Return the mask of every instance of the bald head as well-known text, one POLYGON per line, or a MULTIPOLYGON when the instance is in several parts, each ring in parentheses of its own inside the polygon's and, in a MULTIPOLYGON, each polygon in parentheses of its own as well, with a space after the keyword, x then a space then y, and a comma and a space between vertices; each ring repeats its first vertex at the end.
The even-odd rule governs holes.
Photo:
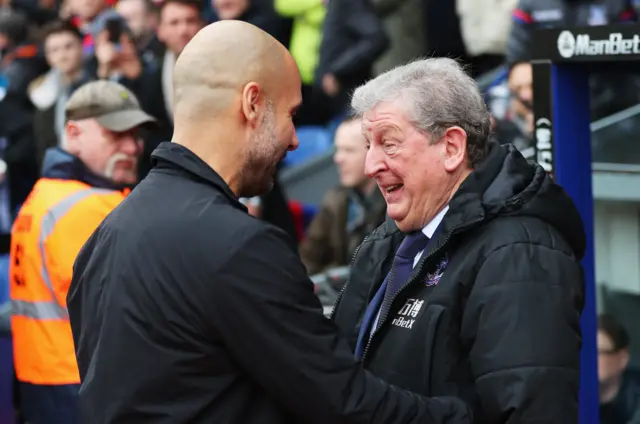
POLYGON ((179 56, 174 69, 174 142, 187 146, 218 172, 238 195, 245 196, 263 193, 271 187, 277 164, 289 150, 295 149, 298 144, 292 119, 301 102, 301 82, 297 66, 286 48, 270 35, 251 24, 239 21, 223 20, 205 27, 192 39, 179 56))
POLYGON ((284 68, 291 70, 291 58, 286 48, 271 36, 253 25, 240 21, 227 20, 214 23, 202 29, 198 33, 185 48, 177 60, 174 71, 175 112, 177 121, 184 108, 191 117, 195 109, 205 108, 210 117, 212 111, 220 112, 228 108, 236 97, 241 96, 244 86, 251 82, 258 84, 266 97, 278 91, 277 84, 284 68))

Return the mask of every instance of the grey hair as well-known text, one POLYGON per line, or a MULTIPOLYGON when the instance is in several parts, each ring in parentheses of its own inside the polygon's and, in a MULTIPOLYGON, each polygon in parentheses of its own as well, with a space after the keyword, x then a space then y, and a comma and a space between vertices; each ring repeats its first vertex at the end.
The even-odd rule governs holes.
POLYGON ((416 129, 430 136, 434 143, 441 139, 448 127, 457 126, 463 129, 467 135, 467 152, 470 165, 474 168, 486 157, 491 126, 489 112, 475 80, 470 77, 459 63, 449 58, 429 58, 419 60, 397 67, 382 74, 355 90, 351 104, 354 114, 361 116, 381 103, 401 99, 407 108, 408 118, 416 129))

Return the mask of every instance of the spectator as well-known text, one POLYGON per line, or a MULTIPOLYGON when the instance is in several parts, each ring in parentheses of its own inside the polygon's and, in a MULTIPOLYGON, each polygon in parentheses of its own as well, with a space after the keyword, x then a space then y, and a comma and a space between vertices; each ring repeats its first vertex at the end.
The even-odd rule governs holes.
POLYGON ((8 179, 10 198, 10 211, 14 212, 24 200, 30 191, 38 176, 38 172, 33 137, 32 124, 34 108, 28 96, 28 86, 38 76, 46 70, 46 63, 39 53, 39 48, 28 39, 28 22, 23 15, 10 9, 0 9, 0 55, 3 59, 0 63, 0 141, 0 181, 4 182, 8 179))
POLYGON ((94 42, 93 35, 97 32, 92 27, 93 23, 104 13, 110 13, 110 3, 106 0, 65 0, 67 5, 67 9, 61 17, 65 18, 70 17, 72 22, 81 32, 84 36, 83 43, 84 51, 86 56, 93 54, 94 48, 94 42), (71 16, 66 16, 68 14, 71 16))
POLYGON ((290 45, 289 49, 297 64, 301 75, 303 104, 296 114, 295 121, 298 126, 321 124, 327 122, 323 115, 324 102, 325 96, 314 90, 314 75, 318 64, 320 47, 322 39, 322 28, 326 13, 326 8, 323 0, 275 0, 275 9, 280 15, 293 19, 293 27, 290 45))
POLYGON ((300 254, 309 274, 315 274, 331 268, 348 265, 354 252, 366 236, 384 221, 386 214, 386 204, 374 180, 364 176, 364 166, 367 150, 359 119, 351 118, 342 123, 336 131, 334 160, 337 166, 340 179, 340 185, 327 193, 317 214, 310 225, 305 239, 300 247, 300 254))
POLYGON ((627 368, 629 361, 629 337, 625 328, 610 314, 599 315, 597 340, 598 350, 598 374, 600 386, 600 424, 635 424, 640 423, 640 377, 637 372, 631 371, 627 368))
POLYGON ((67 21, 52 21, 45 27, 44 41, 43 41, 46 58, 51 70, 32 82, 29 87, 29 96, 36 109, 34 116, 34 135, 36 156, 39 170, 41 168, 45 152, 48 148, 60 145, 64 138, 64 128, 65 124, 64 109, 67 99, 77 87, 88 81, 89 77, 83 68, 82 35, 76 27, 67 21))
POLYGON ((288 46, 290 41, 291 31, 291 24, 288 19, 284 19, 275 12, 273 1, 257 0, 211 0, 214 10, 220 20, 240 20, 254 25, 266 32, 275 38, 283 45, 288 46))
POLYGON ((140 177, 143 178, 150 169, 150 154, 160 142, 170 140, 173 133, 173 93, 172 84, 175 61, 187 44, 203 26, 203 21, 200 15, 199 2, 192 0, 166 0, 161 3, 159 14, 159 24, 157 30, 158 39, 164 44, 165 50, 160 59, 160 66, 147 70, 139 82, 138 93, 144 108, 147 112, 156 118, 160 125, 158 130, 150 134, 145 135, 145 146, 140 168, 140 177))
POLYGON ((112 9, 103 13, 95 19, 91 26, 91 35, 94 42, 94 50, 87 62, 86 68, 89 75, 101 79, 108 79, 119 82, 132 89, 143 71, 143 66, 134 43, 132 36, 123 18, 112 9))
POLYGON ((28 424, 80 424, 78 398, 80 380, 66 304, 66 298, 72 275, 74 261, 80 249, 97 226, 125 198, 126 186, 136 181, 136 153, 140 149, 135 130, 153 120, 141 111, 133 94, 117 83, 108 81, 94 81, 77 89, 66 104, 65 149, 53 148, 47 151, 42 177, 21 209, 12 230, 10 261, 10 294, 12 302, 12 328, 16 376, 19 381, 23 413, 28 424))
POLYGON ((328 121, 337 115, 341 115, 347 110, 351 93, 357 86, 363 83, 371 77, 373 64, 388 47, 388 40, 381 21, 377 16, 369 0, 328 0, 327 15, 324 23, 319 62, 316 72, 315 82, 321 87, 326 100, 326 106, 317 110, 325 112, 324 121, 328 121))
POLYGON ((503 64, 512 21, 511 16, 518 0, 456 0, 455 4, 460 23, 460 31, 464 44, 467 58, 471 64, 472 75, 477 76, 494 69, 503 64))
POLYGON ((397 66, 402 65, 426 54, 423 14, 422 10, 423 6, 422 0, 371 0, 377 14, 382 20, 390 41, 390 45, 386 52, 375 62, 374 74, 378 75, 397 66))
POLYGON ((531 160, 535 160, 535 143, 533 135, 534 120, 533 111, 532 68, 529 63, 519 63, 513 67, 508 77, 509 105, 506 116, 496 122, 496 127, 494 136, 499 143, 504 144, 511 143, 521 152, 526 159, 531 160))
POLYGON ((130 31, 135 45, 141 59, 145 67, 152 67, 159 66, 159 60, 162 56, 164 48, 162 44, 158 39, 156 34, 158 23, 158 15, 156 6, 149 0, 120 0, 117 4, 117 12, 124 18, 130 31))

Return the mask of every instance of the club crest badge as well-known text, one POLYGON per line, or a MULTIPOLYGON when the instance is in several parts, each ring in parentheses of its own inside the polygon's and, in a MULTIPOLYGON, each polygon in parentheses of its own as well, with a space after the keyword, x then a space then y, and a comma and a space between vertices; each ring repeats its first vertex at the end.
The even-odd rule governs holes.
POLYGON ((428 273, 425 280, 425 285, 430 286, 437 285, 439 282, 448 264, 448 259, 445 255, 440 261, 432 272, 428 273))

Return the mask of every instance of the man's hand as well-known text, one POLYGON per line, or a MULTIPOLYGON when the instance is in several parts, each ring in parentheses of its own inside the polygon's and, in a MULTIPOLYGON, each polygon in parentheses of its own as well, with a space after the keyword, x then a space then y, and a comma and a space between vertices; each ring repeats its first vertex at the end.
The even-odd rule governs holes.
POLYGON ((121 37, 119 43, 120 49, 116 48, 116 45, 109 41, 107 32, 105 31, 99 35, 96 41, 95 54, 99 64, 98 73, 98 78, 109 78, 115 72, 121 73, 125 78, 132 79, 139 77, 142 71, 142 65, 138 57, 135 47, 129 37, 125 33, 121 37))
POLYGON ((333 74, 325 74, 322 79, 322 86, 324 91, 327 95, 331 97, 335 97, 339 93, 340 89, 340 84, 336 78, 333 74))
POLYGON ((115 69, 116 65, 116 61, 118 57, 118 53, 115 45, 108 40, 108 35, 106 31, 101 32, 95 40, 95 53, 98 63, 98 77, 102 79, 107 79, 115 69))

